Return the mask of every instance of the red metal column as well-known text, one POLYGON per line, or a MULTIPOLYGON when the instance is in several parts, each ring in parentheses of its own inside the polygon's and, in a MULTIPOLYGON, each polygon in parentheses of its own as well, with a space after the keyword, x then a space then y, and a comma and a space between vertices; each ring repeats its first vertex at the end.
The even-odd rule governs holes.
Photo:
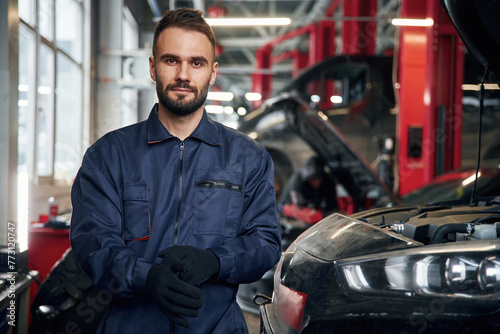
POLYGON ((335 29, 335 22, 331 21, 321 21, 311 27, 309 39, 309 65, 313 65, 331 56, 335 55, 336 51, 335 36, 336 38, 335 29))
POLYGON ((271 70, 271 60, 272 48, 268 46, 256 50, 256 73, 252 74, 252 92, 260 93, 262 97, 261 101, 254 101, 254 107, 259 107, 262 101, 270 97, 272 89, 271 85, 272 81, 272 75, 269 73, 265 73, 271 70))
MULTIPOLYGON (((424 124, 424 93, 426 81, 427 55, 427 27, 399 27, 398 73, 397 94, 399 101, 399 110, 396 134, 398 141, 398 154, 399 194, 403 195, 409 191, 423 184, 423 171, 425 162, 422 145, 422 135, 424 124)), ((425 18, 425 8, 421 2, 402 0, 400 14, 402 18, 425 18)))
POLYGON ((342 54, 374 54, 375 50, 376 22, 377 21, 369 19, 376 15, 377 7, 377 0, 351 0, 343 2, 343 12, 346 19, 343 23, 342 28, 342 54), (356 17, 361 18, 356 21, 356 17))
POLYGON ((426 118, 427 130, 423 135, 429 142, 429 147, 435 154, 429 154, 429 168, 425 168, 424 183, 438 175, 460 166, 461 162, 462 112, 462 92, 461 85, 463 81, 464 49, 463 44, 451 22, 439 2, 432 0, 427 0, 427 17, 433 18, 435 24, 428 31, 428 62, 427 83, 425 95, 430 97, 426 106, 426 118))
POLYGON ((292 76, 295 77, 299 74, 301 70, 308 66, 308 58, 306 53, 298 52, 300 51, 296 50, 295 51, 293 55, 293 69, 292 76))
POLYGON ((427 0, 424 7, 420 1, 403 0, 401 6, 401 18, 432 18, 435 23, 432 27, 401 27, 398 58, 399 110, 397 129, 398 149, 399 194, 403 195, 409 191, 431 181, 437 174, 459 166, 461 158, 461 84, 463 80, 463 47, 454 29, 439 3, 433 0, 427 0))

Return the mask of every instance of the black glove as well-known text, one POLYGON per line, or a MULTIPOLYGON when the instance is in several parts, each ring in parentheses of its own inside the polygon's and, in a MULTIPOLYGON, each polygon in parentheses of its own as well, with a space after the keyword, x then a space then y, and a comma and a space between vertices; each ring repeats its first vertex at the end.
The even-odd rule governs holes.
POLYGON ((186 328, 190 326, 184 316, 193 317, 197 316, 203 303, 201 297, 202 294, 201 289, 180 279, 178 273, 187 271, 187 265, 182 261, 174 257, 170 257, 157 265, 153 265, 147 274, 146 283, 146 290, 163 313, 171 320, 186 328))
POLYGON ((220 265, 219 258, 209 249, 205 250, 191 246, 174 246, 163 250, 158 253, 158 256, 163 257, 165 262, 172 258, 175 258, 181 261, 185 264, 184 270, 179 273, 179 278, 189 284, 198 285, 205 281, 218 275, 220 270, 220 265))

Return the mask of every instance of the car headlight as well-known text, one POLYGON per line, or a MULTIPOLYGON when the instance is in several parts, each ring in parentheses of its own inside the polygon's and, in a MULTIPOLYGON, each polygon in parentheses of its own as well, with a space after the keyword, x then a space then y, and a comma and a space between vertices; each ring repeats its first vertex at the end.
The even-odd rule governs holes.
POLYGON ((498 300, 500 288, 500 251, 498 242, 494 241, 455 243, 451 246, 443 245, 420 247, 341 260, 336 261, 340 279, 348 292, 358 294, 374 294, 410 296, 442 296, 460 298, 478 298, 486 300, 498 300))

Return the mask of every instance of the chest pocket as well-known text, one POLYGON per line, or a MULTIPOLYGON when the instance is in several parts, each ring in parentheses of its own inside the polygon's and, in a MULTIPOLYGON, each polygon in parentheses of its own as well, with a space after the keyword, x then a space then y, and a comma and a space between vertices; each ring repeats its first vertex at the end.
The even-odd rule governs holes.
POLYGON ((133 184, 125 184, 123 190, 123 237, 126 241, 145 240, 149 239, 150 229, 149 218, 148 195, 148 188, 146 183, 137 183, 133 184))
POLYGON ((224 170, 200 170, 195 172, 195 206, 197 213, 194 218, 195 223, 194 230, 194 234, 212 234, 223 235, 229 237, 233 237, 237 235, 239 218, 241 213, 242 193, 241 175, 230 173, 224 170))

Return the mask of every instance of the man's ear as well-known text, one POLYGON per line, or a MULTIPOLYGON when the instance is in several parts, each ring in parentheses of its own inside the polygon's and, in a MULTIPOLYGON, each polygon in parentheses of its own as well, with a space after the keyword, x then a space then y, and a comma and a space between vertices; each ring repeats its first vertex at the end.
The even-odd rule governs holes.
POLYGON ((212 69, 210 80, 210 86, 211 86, 215 83, 217 75, 218 62, 214 62, 212 69))
POLYGON ((153 81, 156 81, 156 77, 155 62, 154 57, 149 57, 149 68, 150 76, 153 81))

